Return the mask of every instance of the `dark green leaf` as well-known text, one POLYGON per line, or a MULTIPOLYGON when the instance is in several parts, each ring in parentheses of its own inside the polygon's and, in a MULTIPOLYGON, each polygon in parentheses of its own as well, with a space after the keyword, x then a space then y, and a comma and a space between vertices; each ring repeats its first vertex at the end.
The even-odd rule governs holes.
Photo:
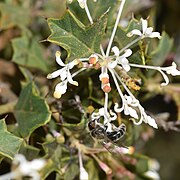
POLYGON ((16 136, 15 136, 9 132, 7 130, 6 124, 4 119, 3 119, 1 120, 0 121, 0 155, 3 156, 7 157, 11 159, 13 158, 15 154, 17 154, 21 145, 23 141, 24 140, 20 138, 16 136))
POLYGON ((18 123, 19 131, 22 137, 29 137, 33 131, 39 127, 44 125, 48 123, 50 120, 51 115, 49 109, 48 105, 47 105, 46 101, 39 96, 34 84, 35 83, 29 83, 22 91, 20 95, 19 100, 16 106, 15 105, 15 110, 14 114, 18 123))
POLYGON ((24 35, 25 36, 19 37, 21 38, 16 38, 12 40, 12 45, 14 50, 13 59, 12 57, 13 61, 14 62, 20 65, 32 68, 36 68, 41 70, 47 72, 48 69, 46 60, 45 59, 43 53, 44 52, 43 49, 40 44, 35 39, 31 39, 24 35))
POLYGON ((49 18, 48 21, 49 26, 51 30, 51 34, 48 38, 48 41, 57 44, 65 49, 68 53, 68 57, 70 60, 83 57, 87 57, 96 52, 100 52, 100 46, 102 37, 103 37, 107 21, 107 14, 102 16, 97 22, 92 25, 88 27, 85 27, 68 9, 62 19, 57 19, 49 18))

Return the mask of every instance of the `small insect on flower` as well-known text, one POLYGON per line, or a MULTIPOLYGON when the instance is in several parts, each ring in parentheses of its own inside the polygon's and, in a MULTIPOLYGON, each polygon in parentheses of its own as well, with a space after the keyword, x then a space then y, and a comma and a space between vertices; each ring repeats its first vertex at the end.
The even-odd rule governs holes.
POLYGON ((98 119, 93 119, 88 122, 88 126, 91 136, 96 139, 100 142, 102 143, 102 144, 109 152, 114 153, 114 152, 119 153, 124 153, 124 154, 129 152, 128 148, 124 147, 120 147, 114 144, 117 142, 124 136, 126 132, 126 128, 125 124, 122 124, 118 127, 110 123, 108 123, 104 125, 100 122, 100 118, 96 118, 98 119))

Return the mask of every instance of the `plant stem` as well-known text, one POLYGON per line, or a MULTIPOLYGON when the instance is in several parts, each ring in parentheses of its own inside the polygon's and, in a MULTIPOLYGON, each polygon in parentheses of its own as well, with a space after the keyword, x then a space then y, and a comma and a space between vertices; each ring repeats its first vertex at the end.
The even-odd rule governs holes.
POLYGON ((89 10, 87 4, 85 4, 85 10, 89 20, 92 26, 93 23, 93 19, 92 18, 89 10))
POLYGON ((120 50, 119 54, 120 54, 130 47, 131 46, 137 42, 141 39, 141 37, 137 37, 139 38, 135 39, 124 47, 120 50))
POLYGON ((109 43, 107 49, 106 53, 106 57, 108 57, 110 52, 111 46, 116 32, 119 21, 121 16, 122 12, 125 2, 125 0, 122 0, 121 4, 120 4, 118 13, 115 24, 113 29, 109 43))
POLYGON ((119 86, 118 82, 114 73, 116 71, 113 71, 113 70, 109 68, 109 72, 110 71, 112 76, 117 89, 122 101, 122 107, 120 108, 121 110, 121 112, 124 108, 124 97, 122 92, 119 86))

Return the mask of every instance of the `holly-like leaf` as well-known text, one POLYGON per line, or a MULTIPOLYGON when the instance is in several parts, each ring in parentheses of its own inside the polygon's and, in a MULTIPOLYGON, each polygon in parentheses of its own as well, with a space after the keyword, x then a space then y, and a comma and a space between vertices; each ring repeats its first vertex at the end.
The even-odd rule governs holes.
POLYGON ((1 120, 0 121, 0 156, 4 156, 9 158, 12 159, 13 159, 14 155, 18 153, 20 147, 23 141, 24 140, 14 135, 7 131, 7 129, 6 124, 4 119, 3 119, 1 120))
POLYGON ((14 114, 18 123, 19 131, 20 135, 23 137, 29 137, 33 131, 39 127, 44 125, 48 123, 50 120, 51 115, 49 109, 48 105, 47 105, 46 101, 39 96, 34 84, 35 83, 29 83, 22 91, 19 98, 17 105, 15 106, 15 110, 14 114))
POLYGON ((41 70, 47 72, 47 63, 43 55, 43 49, 38 42, 34 39, 30 39, 26 36, 25 35, 19 38, 16 38, 12 40, 12 44, 14 51, 13 58, 13 62, 17 63, 17 64, 32 68, 36 68, 41 70))
POLYGON ((70 60, 83 57, 87 57, 96 52, 100 52, 100 48, 101 40, 104 34, 107 21, 107 14, 103 15, 97 22, 92 25, 87 27, 82 24, 68 9, 65 14, 62 18, 58 19, 49 18, 48 20, 48 24, 49 26, 51 31, 51 35, 49 36, 47 40, 53 43, 57 44, 65 49, 68 53, 68 57, 70 60))
POLYGON ((21 6, 16 4, 17 3, 0 3, 0 9, 1 13, 0 24, 1 29, 6 29, 10 28, 14 26, 25 26, 29 24, 30 20, 30 10, 29 8, 23 9, 25 8, 21 6))

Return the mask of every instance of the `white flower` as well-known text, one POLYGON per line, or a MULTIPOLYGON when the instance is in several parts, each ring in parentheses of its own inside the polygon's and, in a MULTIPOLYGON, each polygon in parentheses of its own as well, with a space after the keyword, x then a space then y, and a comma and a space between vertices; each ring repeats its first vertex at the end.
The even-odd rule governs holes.
POLYGON ((158 129, 158 127, 156 121, 150 116, 148 116, 144 111, 143 117, 144 115, 144 117, 143 121, 148 124, 154 128, 158 129))
POLYGON ((124 95, 124 98, 122 99, 123 103, 123 107, 122 108, 118 108, 118 104, 116 102, 114 108, 115 112, 122 112, 120 111, 124 110, 124 114, 126 115, 130 115, 132 117, 136 119, 138 119, 138 115, 136 110, 131 107, 137 107, 139 105, 139 101, 136 99, 134 99, 130 96, 124 95))
POLYGON ((144 174, 145 176, 154 180, 160 180, 160 176, 159 175, 156 171, 150 171, 152 170, 145 172, 144 174))
POLYGON ((83 10, 85 8, 87 1, 88 0, 78 0, 79 5, 83 10))
POLYGON ((127 34, 128 37, 132 37, 133 35, 137 35, 142 37, 143 38, 145 37, 154 38, 156 37, 160 39, 161 37, 159 32, 153 32, 153 28, 152 27, 148 27, 148 23, 147 20, 146 20, 142 18, 141 19, 142 29, 142 33, 140 30, 136 29, 133 30, 127 34))
POLYGON ((101 117, 105 117, 108 116, 107 119, 108 117, 108 122, 105 120, 104 119, 104 124, 108 123, 109 122, 113 121, 117 119, 117 117, 116 113, 115 113, 110 110, 110 111, 107 115, 104 108, 105 107, 101 108, 100 108, 98 112, 93 112, 91 116, 92 119, 97 119, 101 117))
POLYGON ((52 73, 47 75, 47 78, 50 79, 55 78, 59 76, 60 76, 60 78, 62 82, 58 83, 55 88, 54 97, 56 98, 60 98, 62 94, 64 94, 67 90, 67 83, 74 84, 72 85, 78 86, 78 82, 73 80, 72 77, 71 72, 70 74, 70 69, 71 69, 80 62, 77 60, 75 60, 67 64, 64 64, 60 57, 60 53, 58 50, 56 53, 56 61, 59 65, 63 67, 63 68, 60 69, 55 71, 52 73))
POLYGON ((80 149, 78 150, 79 164, 80 175, 79 179, 82 180, 88 180, 88 174, 83 165, 82 155, 80 149))
POLYGON ((175 62, 174 63, 173 61, 172 66, 164 68, 161 68, 165 70, 167 74, 171 74, 173 76, 180 75, 180 71, 178 69, 177 71, 177 66, 175 62))
POLYGON ((8 174, 11 176, 15 176, 11 178, 16 179, 17 175, 18 177, 21 176, 28 176, 32 177, 32 179, 36 180, 40 180, 40 176, 38 172, 40 170, 44 167, 45 163, 46 162, 42 159, 35 159, 31 161, 27 161, 23 154, 19 154, 15 155, 13 162, 14 165, 17 165, 17 168, 11 173, 8 174))
POLYGON ((80 180, 88 180, 88 174, 84 167, 81 167, 80 170, 80 180))
POLYGON ((125 53, 123 55, 119 56, 120 55, 120 51, 119 51, 118 47, 114 46, 112 49, 112 50, 114 53, 116 57, 116 61, 112 62, 112 65, 110 65, 114 67, 113 68, 117 65, 117 63, 121 65, 126 72, 128 72, 130 69, 129 62, 127 58, 128 57, 132 54, 132 53, 131 49, 129 49, 125 50, 125 53))
POLYGON ((129 104, 125 104, 124 107, 124 113, 125 115, 129 115, 134 118, 137 119, 138 119, 138 115, 135 109, 134 109, 129 106, 127 105, 129 104))
POLYGON ((67 81, 63 81, 63 82, 58 83, 55 88, 54 95, 55 98, 61 98, 62 95, 66 93, 67 89, 67 81))

